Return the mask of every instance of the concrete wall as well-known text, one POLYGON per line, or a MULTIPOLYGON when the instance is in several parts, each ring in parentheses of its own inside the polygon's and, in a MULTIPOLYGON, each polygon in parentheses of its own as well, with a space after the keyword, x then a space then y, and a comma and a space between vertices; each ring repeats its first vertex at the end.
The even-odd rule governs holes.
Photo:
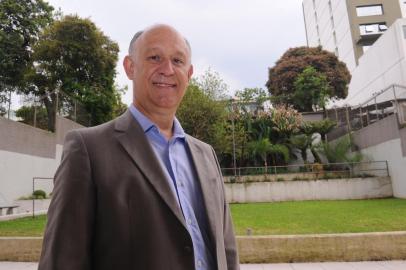
POLYGON ((376 160, 387 160, 389 165, 389 173, 392 179, 393 193, 394 196, 400 198, 406 198, 406 159, 402 153, 401 142, 400 138, 392 140, 362 149, 361 152, 365 155, 371 157, 376 160))
MULTIPOLYGON (((406 232, 384 232, 382 233, 362 233, 340 234, 310 235, 292 235, 270 236, 237 236, 237 245, 241 263, 272 263, 305 262, 342 261, 364 261, 387 260, 406 260, 406 232)), ((39 259, 42 246, 42 238, 36 237, 29 238, 25 237, 0 237, 0 261, 38 261, 39 259)))
MULTIPOLYGON (((13 121, 0 117, 0 199, 1 201, 10 203, 22 196, 29 196, 32 192, 32 177, 48 177, 52 178, 59 164, 62 151, 63 138, 68 130, 81 127, 80 125, 64 118, 58 117, 56 125, 57 132, 53 133, 36 128, 28 125, 13 121)), ((35 189, 42 189, 49 193, 53 188, 52 180, 37 180, 35 184, 35 189)))
POLYGON ((237 241, 240 258, 240 262, 245 263, 275 263, 298 262, 350 261, 365 261, 388 260, 402 260, 406 259, 406 232, 388 232, 386 233, 364 233, 342 234, 311 235, 271 236, 241 236, 237 237, 237 241))
POLYGON ((388 164, 389 174, 391 178, 394 196, 400 198, 406 198, 406 175, 405 171, 406 165, 406 128, 399 128, 397 121, 396 115, 392 115, 368 126, 353 133, 352 137, 354 142, 359 148, 361 152, 367 159, 381 161, 387 160, 388 164))
POLYGON ((348 179, 326 180, 289 181, 271 182, 235 183, 226 183, 225 187, 227 202, 236 203, 269 202, 278 201, 292 201, 315 200, 336 200, 359 199, 380 198, 391 197, 393 194, 390 177, 378 177, 376 178, 360 178, 348 179))

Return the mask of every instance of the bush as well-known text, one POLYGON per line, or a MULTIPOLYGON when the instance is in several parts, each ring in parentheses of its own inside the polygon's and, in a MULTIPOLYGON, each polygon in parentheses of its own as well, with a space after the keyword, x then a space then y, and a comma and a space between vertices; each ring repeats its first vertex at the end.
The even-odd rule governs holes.
POLYGON ((42 190, 35 190, 32 194, 32 195, 34 198, 35 199, 45 199, 46 197, 46 192, 42 190))

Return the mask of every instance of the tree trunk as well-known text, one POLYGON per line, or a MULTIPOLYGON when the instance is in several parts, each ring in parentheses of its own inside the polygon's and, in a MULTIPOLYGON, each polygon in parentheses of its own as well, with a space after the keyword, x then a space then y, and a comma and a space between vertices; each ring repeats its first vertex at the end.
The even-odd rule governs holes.
POLYGON ((47 124, 48 122, 48 131, 55 132, 56 113, 57 105, 56 99, 56 95, 55 93, 51 93, 49 97, 45 98, 44 99, 44 104, 46 108, 47 112, 48 119, 47 124))

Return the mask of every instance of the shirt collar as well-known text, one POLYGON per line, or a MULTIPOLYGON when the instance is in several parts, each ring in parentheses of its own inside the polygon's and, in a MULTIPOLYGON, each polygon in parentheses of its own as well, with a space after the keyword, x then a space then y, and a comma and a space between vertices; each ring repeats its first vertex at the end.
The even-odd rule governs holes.
MULTIPOLYGON (((145 133, 149 132, 150 130, 155 128, 159 133, 159 130, 155 123, 154 123, 147 117, 141 112, 132 104, 131 104, 129 108, 130 111, 135 119, 140 125, 144 132, 145 133)), ((175 116, 173 123, 173 137, 171 138, 185 138, 185 133, 180 123, 176 117, 175 116)))

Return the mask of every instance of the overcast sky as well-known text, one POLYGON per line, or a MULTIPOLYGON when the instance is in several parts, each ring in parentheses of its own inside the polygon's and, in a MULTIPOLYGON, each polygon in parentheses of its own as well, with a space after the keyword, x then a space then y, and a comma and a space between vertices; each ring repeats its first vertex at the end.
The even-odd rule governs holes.
POLYGON ((46 0, 56 8, 60 8, 65 15, 75 13, 82 17, 90 18, 104 33, 119 44, 120 50, 116 81, 121 86, 129 85, 129 90, 122 100, 128 105, 131 101, 131 85, 124 73, 122 66, 122 61, 125 55, 130 41, 134 33, 156 23, 164 23, 172 25, 180 31, 191 43, 193 54, 192 59, 196 76, 200 75, 210 67, 219 74, 228 85, 232 95, 235 90, 247 87, 260 87, 265 88, 268 67, 272 67, 277 59, 290 47, 306 45, 305 31, 303 19, 301 0, 163 0, 46 0))

